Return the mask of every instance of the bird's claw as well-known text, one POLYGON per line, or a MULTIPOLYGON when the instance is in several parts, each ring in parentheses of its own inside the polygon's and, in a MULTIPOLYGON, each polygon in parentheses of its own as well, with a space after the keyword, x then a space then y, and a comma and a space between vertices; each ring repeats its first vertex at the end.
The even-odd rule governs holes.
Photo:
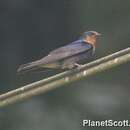
POLYGON ((83 66, 84 68, 84 65, 76 63, 75 62, 75 66, 78 67, 76 68, 80 70, 83 66))

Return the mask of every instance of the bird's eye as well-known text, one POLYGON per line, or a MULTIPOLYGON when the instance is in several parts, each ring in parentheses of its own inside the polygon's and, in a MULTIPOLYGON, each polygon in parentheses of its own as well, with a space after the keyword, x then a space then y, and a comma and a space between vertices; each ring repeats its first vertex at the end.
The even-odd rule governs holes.
POLYGON ((94 33, 90 34, 93 36, 96 34, 94 33))

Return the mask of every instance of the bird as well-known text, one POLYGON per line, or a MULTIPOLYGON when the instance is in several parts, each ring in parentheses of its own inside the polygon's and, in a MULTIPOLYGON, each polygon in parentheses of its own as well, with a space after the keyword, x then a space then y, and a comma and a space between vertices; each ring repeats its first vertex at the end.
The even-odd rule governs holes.
POLYGON ((97 39, 101 34, 95 31, 87 31, 83 33, 77 40, 53 50, 44 57, 38 60, 34 61, 24 64, 20 65, 18 69, 17 70, 18 73, 23 72, 25 72, 38 69, 38 68, 51 69, 59 69, 63 70, 68 69, 79 68, 83 65, 81 63, 86 60, 92 58, 95 52, 96 45, 97 41, 97 39))

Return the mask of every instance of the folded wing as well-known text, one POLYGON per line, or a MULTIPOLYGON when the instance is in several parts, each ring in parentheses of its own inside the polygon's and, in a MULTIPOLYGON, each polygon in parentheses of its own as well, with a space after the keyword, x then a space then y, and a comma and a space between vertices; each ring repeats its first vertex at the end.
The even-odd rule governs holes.
POLYGON ((82 43, 78 43, 76 44, 70 44, 66 46, 62 47, 59 48, 55 50, 50 52, 48 56, 47 56, 42 59, 41 58, 41 62, 46 64, 52 62, 59 60, 61 60, 65 58, 67 58, 80 53, 84 53, 83 52, 91 50, 93 48, 90 44, 82 43))

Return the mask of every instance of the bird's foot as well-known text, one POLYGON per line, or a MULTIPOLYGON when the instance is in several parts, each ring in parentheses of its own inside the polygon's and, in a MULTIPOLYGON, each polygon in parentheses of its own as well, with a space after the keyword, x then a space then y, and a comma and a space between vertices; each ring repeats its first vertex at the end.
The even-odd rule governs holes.
POLYGON ((75 62, 75 67, 80 70, 84 65, 76 63, 75 62))

